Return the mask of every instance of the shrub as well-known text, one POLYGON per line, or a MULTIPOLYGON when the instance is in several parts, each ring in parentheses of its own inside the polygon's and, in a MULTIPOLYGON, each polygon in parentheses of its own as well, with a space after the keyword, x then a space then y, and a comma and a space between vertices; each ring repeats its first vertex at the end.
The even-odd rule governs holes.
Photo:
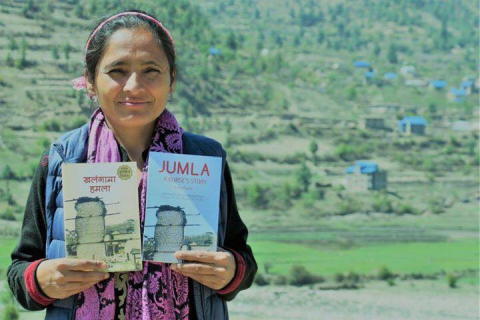
POLYGON ((17 308, 12 304, 7 304, 4 308, 2 315, 2 319, 5 320, 18 320, 19 318, 19 313, 17 308))
POLYGON ((268 280, 263 274, 258 272, 255 277, 254 282, 256 285, 261 286, 265 286, 269 284, 268 280))
POLYGON ((14 213, 14 211, 12 207, 8 207, 1 213, 0 214, 0 219, 4 220, 15 221, 16 219, 14 213))
POLYGON ((397 214, 418 214, 418 211, 411 205, 407 203, 403 202, 398 204, 396 210, 395 210, 397 214))
POLYGON ((446 279, 447 277, 447 282, 450 288, 457 288, 457 281, 459 280, 459 276, 455 275, 450 273, 451 274, 447 274, 446 279))
POLYGON ((308 272, 304 266, 294 265, 296 266, 292 266, 289 277, 289 284, 297 286, 307 285, 312 284, 324 282, 325 280, 323 277, 311 274, 312 273, 308 272))
POLYGON ((381 193, 375 197, 373 204, 373 210, 377 212, 381 212, 388 213, 393 212, 393 207, 392 203, 388 198, 387 193, 383 192, 381 193))
POLYGON ((344 282, 345 280, 345 275, 342 273, 336 273, 334 276, 334 278, 335 282, 340 283, 344 282))
POLYGON ((387 281, 388 285, 391 286, 395 286, 395 283, 393 278, 389 278, 387 281))
POLYGON ((60 132, 62 130, 61 125, 59 121, 55 119, 51 119, 44 121, 41 127, 43 130, 48 131, 60 132))
POLYGON ((377 278, 380 280, 387 280, 394 277, 394 274, 385 266, 381 266, 377 271, 377 278))

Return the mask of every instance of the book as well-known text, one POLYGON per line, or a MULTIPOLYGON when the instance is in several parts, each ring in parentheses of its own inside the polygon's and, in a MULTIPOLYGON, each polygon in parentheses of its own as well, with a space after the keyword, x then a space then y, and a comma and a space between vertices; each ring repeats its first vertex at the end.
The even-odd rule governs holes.
POLYGON ((204 251, 217 252, 217 242, 222 163, 222 157, 215 157, 155 152, 150 152, 147 183, 146 207, 143 246, 143 260, 168 263, 176 263, 181 262, 174 257, 174 253, 181 250, 204 251))
POLYGON ((138 184, 136 162, 121 162, 119 163, 64 163, 62 167, 65 243, 66 258, 88 259, 105 261, 107 265, 106 272, 133 271, 142 269, 141 244, 138 198, 138 184))

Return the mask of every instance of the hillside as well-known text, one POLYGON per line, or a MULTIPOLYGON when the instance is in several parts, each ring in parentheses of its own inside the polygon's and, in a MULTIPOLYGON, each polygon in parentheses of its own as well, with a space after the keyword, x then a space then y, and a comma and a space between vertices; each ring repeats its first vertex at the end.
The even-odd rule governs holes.
MULTIPOLYGON (((343 254, 336 261, 337 250, 352 250, 351 255, 365 258, 362 250, 378 244, 382 252, 402 251, 407 244, 433 243, 432 250, 398 266, 398 273, 454 271, 478 268, 478 242, 479 168, 478 13, 475 1, 289 0, 272 1, 242 0, 154 1, 26 1, 4 0, 0 4, 0 194, 1 236, 17 236, 31 177, 42 153, 60 133, 85 123, 92 109, 84 94, 71 89, 70 80, 81 75, 84 44, 98 17, 121 8, 140 8, 153 13, 172 31, 179 56, 179 82, 170 107, 184 128, 219 140, 227 150, 240 211, 251 232, 252 247, 259 252, 260 265, 274 264, 272 273, 287 274, 292 265, 302 263, 312 271, 327 275, 354 270, 365 274, 361 259, 356 266, 343 254), (360 160, 376 163, 376 169, 387 171, 387 190, 353 192, 345 185, 346 169, 360 160), (406 116, 422 117, 426 122, 424 135, 399 133, 398 122, 406 116), (444 255, 450 243, 465 249, 464 256, 444 255), (372 129, 364 125, 366 118, 381 121, 380 128, 372 129), (312 257, 326 250, 331 255, 312 257), (435 267, 424 267, 437 260, 435 267)), ((367 264, 395 266, 393 256, 376 257, 367 264)))

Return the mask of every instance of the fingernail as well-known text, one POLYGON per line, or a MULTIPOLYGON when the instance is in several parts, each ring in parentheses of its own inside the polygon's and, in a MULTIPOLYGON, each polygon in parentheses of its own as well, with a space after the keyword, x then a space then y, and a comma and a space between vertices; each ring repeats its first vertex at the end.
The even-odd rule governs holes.
POLYGON ((104 275, 104 279, 106 279, 110 277, 110 275, 111 274, 107 273, 104 275))

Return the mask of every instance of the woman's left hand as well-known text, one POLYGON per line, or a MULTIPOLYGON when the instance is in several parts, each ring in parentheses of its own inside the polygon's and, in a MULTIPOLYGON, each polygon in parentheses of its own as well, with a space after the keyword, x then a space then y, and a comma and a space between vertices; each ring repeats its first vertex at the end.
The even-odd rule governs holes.
POLYGON ((236 266, 235 259, 232 253, 221 248, 219 248, 219 252, 195 251, 177 251, 174 256, 178 259, 188 261, 188 263, 180 264, 171 264, 170 268, 173 270, 191 278, 206 286, 216 290, 224 288, 233 278, 235 274, 236 266))

